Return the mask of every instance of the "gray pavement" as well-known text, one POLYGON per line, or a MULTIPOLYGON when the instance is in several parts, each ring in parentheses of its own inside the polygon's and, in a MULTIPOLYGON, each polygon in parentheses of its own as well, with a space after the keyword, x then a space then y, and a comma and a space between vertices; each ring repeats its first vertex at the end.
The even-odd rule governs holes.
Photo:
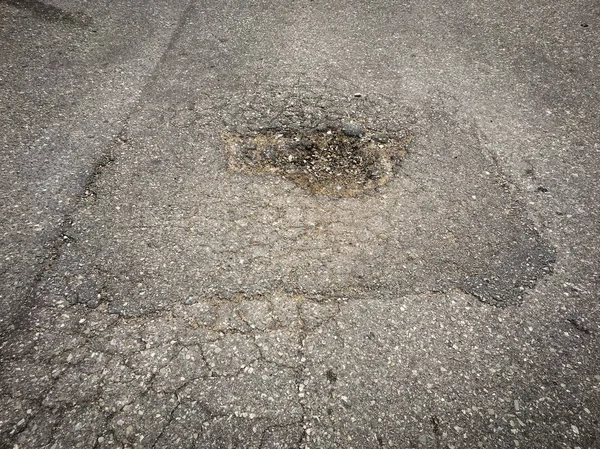
POLYGON ((597 2, 423 2, 369 1, 93 2, 0 0, 3 65, 0 69, 2 141, 0 303, 5 311, 0 322, 0 447, 13 448, 239 448, 600 448, 599 260, 600 108, 600 7, 597 2), (367 175, 356 179, 347 167, 367 175), (343 153, 330 142, 347 144, 343 153))

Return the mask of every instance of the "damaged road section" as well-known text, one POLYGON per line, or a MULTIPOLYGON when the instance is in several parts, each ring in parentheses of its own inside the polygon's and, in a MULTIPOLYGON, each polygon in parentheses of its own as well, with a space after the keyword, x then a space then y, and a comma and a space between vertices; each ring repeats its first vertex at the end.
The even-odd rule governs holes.
POLYGON ((105 303, 108 313, 128 317, 161 312, 192 297, 233 300, 239 296, 256 297, 280 290, 297 294, 356 297, 462 290, 493 306, 519 305, 536 282, 553 271, 554 251, 527 218, 521 203, 513 197, 492 159, 482 152, 478 129, 458 119, 452 109, 442 103, 430 105, 422 112, 378 98, 349 107, 346 97, 320 94, 316 87, 306 86, 303 98, 294 97, 281 86, 272 86, 263 92, 284 92, 266 100, 247 94, 236 96, 238 103, 229 100, 227 109, 195 109, 194 124, 182 130, 179 123, 166 121, 160 112, 179 105, 149 103, 128 125, 127 140, 114 149, 116 161, 92 185, 94 194, 73 217, 72 244, 65 245, 47 278, 47 297, 57 294, 61 300, 96 308, 105 303), (410 138, 405 126, 419 136, 410 143, 410 157, 405 157, 410 138), (343 125, 347 116, 364 127, 343 125), (222 127, 201 126, 197 123, 218 123, 223 115, 222 127), (271 117, 263 114, 268 110, 276 111, 271 117), (320 101, 323 108, 310 109, 320 101), (241 122, 228 117, 245 117, 241 122), (271 108, 257 108, 262 102, 271 108))
POLYGON ((322 125, 311 131, 272 128, 246 136, 225 133, 223 137, 228 155, 228 168, 233 171, 254 174, 275 174, 291 180, 297 184, 315 194, 342 197, 353 197, 363 192, 372 190, 385 184, 393 178, 395 168, 407 152, 407 147, 413 137, 407 132, 394 135, 373 132, 353 123, 322 125))

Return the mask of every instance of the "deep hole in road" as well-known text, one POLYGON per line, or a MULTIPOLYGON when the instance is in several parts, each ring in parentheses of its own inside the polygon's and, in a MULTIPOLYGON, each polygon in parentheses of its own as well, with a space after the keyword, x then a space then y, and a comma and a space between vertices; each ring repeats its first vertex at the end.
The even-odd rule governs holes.
POLYGON ((228 154, 228 166, 231 171, 255 174, 277 174, 293 181, 314 194, 341 197, 353 197, 386 184, 393 178, 395 169, 407 152, 407 148, 413 137, 408 131, 392 134, 373 131, 351 123, 323 125, 311 130, 269 128, 242 135, 229 133, 222 134, 228 154))

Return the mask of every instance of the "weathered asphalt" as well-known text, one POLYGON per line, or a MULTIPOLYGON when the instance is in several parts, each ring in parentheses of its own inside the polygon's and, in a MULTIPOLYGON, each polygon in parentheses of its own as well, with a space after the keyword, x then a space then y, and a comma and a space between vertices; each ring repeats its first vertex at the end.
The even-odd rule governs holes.
POLYGON ((0 448, 134 447, 447 448, 451 447, 600 448, 599 261, 599 114, 600 6, 596 1, 516 2, 284 1, 99 2, 5 0, 0 2, 1 231, 0 448), (390 183, 351 199, 316 195, 282 176, 229 170, 225 135, 252 136, 264 129, 307 131, 351 122, 374 132, 415 136, 390 183))

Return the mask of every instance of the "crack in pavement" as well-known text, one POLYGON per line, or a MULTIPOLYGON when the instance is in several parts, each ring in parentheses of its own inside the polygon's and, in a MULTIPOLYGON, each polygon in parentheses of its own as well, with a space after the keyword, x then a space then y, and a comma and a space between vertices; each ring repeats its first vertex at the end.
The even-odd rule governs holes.
MULTIPOLYGON (((329 4, 290 5, 295 20, 281 25, 276 5, 231 3, 216 9, 189 3, 111 149, 115 163, 97 167, 69 219, 49 270, 40 274, 27 323, 10 333, 0 352, 8 413, 0 409, 0 440, 7 445, 121 446, 184 447, 387 447, 401 440, 408 446, 448 447, 479 444, 511 447, 539 442, 586 447, 599 404, 588 393, 596 389, 594 350, 598 335, 594 321, 579 322, 572 309, 560 310, 564 292, 580 305, 590 296, 558 286, 570 273, 554 269, 555 251, 537 229, 517 184, 511 186, 482 136, 490 130, 473 117, 466 95, 434 83, 418 93, 387 85, 398 73, 385 72, 383 82, 365 63, 378 64, 359 40, 371 32, 392 49, 411 39, 380 33, 385 25, 348 33, 344 49, 328 39, 329 27, 313 37, 305 23, 320 23, 329 4), (220 132, 243 134, 267 129, 310 129, 329 119, 357 121, 372 129, 409 129, 417 138, 392 181, 360 197, 334 200, 312 195, 281 178, 228 172, 220 132), (366 73, 377 87, 366 95, 349 93, 345 80, 316 80, 325 59, 348 69, 366 73), (318 58, 308 61, 305 53, 290 51, 299 42, 328 43, 318 58), (264 47, 274 33, 285 33, 284 50, 264 47), (30 405, 36 414, 13 436, 30 405), (264 6, 268 14, 256 14, 246 23, 244 14, 264 6), (273 67, 286 76, 270 78, 273 67), (394 95, 378 95, 388 86, 394 95)), ((337 30, 343 32, 355 4, 336 4, 337 30)), ((368 7, 361 4, 362 18, 369 21, 368 7)), ((429 38, 419 30, 419 41, 429 38)))
MULTIPOLYGON (((74 214, 83 203, 81 198, 96 197, 93 187, 105 169, 114 162, 114 148, 119 143, 125 143, 126 139, 122 136, 126 134, 127 123, 143 98, 146 90, 154 81, 158 70, 172 48, 175 41, 179 39, 186 20, 192 9, 194 2, 190 0, 182 13, 178 22, 158 61, 154 65, 151 75, 147 79, 145 85, 141 88, 136 102, 130 109, 124 121, 125 124, 94 165, 84 184, 80 200, 76 202, 72 209, 66 212, 63 219, 54 233, 55 237, 50 239, 51 243, 49 253, 46 257, 39 272, 35 275, 27 294, 19 306, 20 312, 13 315, 11 320, 3 324, 0 335, 3 341, 9 340, 11 334, 25 328, 29 323, 30 313, 25 312, 35 308, 36 291, 43 280, 47 271, 52 269, 53 262, 60 257, 62 247, 70 241, 63 238, 72 227, 74 214)), ((1 0, 16 7, 28 8, 49 18, 72 21, 76 17, 56 7, 49 5, 37 0, 1 0)))

